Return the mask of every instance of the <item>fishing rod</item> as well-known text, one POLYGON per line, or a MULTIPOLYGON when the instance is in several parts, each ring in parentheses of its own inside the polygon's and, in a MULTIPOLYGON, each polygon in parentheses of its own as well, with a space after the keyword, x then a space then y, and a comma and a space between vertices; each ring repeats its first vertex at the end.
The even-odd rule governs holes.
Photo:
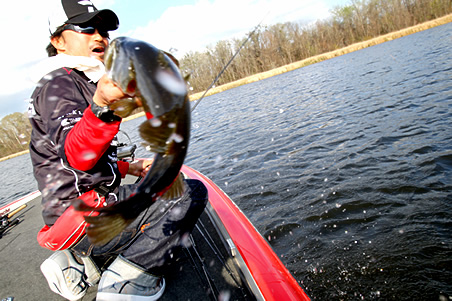
POLYGON ((1 216, 0 217, 0 238, 2 237, 4 233, 20 222, 19 218, 17 218, 13 220, 11 220, 12 217, 22 210, 28 206, 24 203, 23 205, 19 207, 11 212, 8 212, 1 216))
POLYGON ((206 95, 209 90, 213 87, 220 77, 235 58, 244 46, 245 45, 260 26, 269 13, 268 11, 267 13, 261 21, 255 27, 251 33, 249 33, 247 39, 243 42, 239 48, 230 59, 228 62, 222 69, 203 94, 191 109, 191 112, 193 112, 195 108, 196 108, 206 95))

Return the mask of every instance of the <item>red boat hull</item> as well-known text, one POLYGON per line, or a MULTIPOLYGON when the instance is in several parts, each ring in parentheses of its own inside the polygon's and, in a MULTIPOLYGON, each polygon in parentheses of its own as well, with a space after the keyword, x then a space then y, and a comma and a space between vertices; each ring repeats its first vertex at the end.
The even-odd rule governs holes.
POLYGON ((231 238, 252 276, 260 292, 261 297, 265 300, 311 300, 308 296, 283 264, 267 242, 258 232, 249 220, 226 194, 208 178, 195 170, 184 165, 181 170, 187 177, 200 180, 206 185, 209 195, 209 201, 231 238))

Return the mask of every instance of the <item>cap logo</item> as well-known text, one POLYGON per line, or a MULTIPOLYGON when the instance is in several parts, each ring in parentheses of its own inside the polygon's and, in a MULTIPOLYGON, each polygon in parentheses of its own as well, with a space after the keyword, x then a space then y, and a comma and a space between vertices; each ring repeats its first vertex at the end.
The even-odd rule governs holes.
POLYGON ((91 2, 91 1, 86 0, 82 0, 78 2, 78 4, 88 6, 87 9, 88 7, 88 12, 90 13, 96 11, 94 10, 94 6, 91 2))
POLYGON ((101 18, 103 23, 102 25, 104 29, 108 31, 117 29, 119 24, 119 20, 114 12, 108 9, 98 10, 90 0, 58 0, 61 1, 61 5, 56 5, 49 15, 49 30, 51 35, 53 35, 59 26, 67 23, 76 25, 85 24, 88 22, 98 22, 101 18))

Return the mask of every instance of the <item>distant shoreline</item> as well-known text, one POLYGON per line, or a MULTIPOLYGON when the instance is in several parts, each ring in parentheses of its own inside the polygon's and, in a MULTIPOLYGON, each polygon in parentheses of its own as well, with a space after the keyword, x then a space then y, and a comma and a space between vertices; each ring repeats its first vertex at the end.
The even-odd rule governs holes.
POLYGON ((2 158, 0 158, 0 162, 16 157, 29 153, 29 152, 30 151, 26 150, 24 151, 23 151, 13 154, 7 156, 2 158))
MULTIPOLYGON (((206 94, 207 97, 239 86, 251 83, 277 75, 304 67, 316 63, 372 46, 376 45, 402 37, 425 30, 452 22, 452 14, 450 14, 445 16, 429 21, 391 33, 386 34, 369 40, 353 44, 346 47, 322 54, 311 57, 306 59, 254 75, 210 89, 206 94)), ((26 154, 30 151, 27 150, 1 158, 0 157, 0 162, 22 155, 26 154)), ((190 94, 190 101, 199 100, 206 91, 190 94)), ((122 121, 128 121, 145 115, 143 112, 126 118, 122 121)))
MULTIPOLYGON (((260 73, 232 82, 213 88, 207 92, 206 97, 236 87, 254 82, 291 71, 316 63, 349 53, 389 41, 415 33, 452 22, 452 14, 450 14, 445 16, 429 21, 410 27, 394 32, 389 33, 369 40, 353 44, 340 49, 318 55, 296 62, 283 66, 264 72, 260 73)), ((205 91, 190 95, 190 100, 193 101, 199 99, 203 95, 205 91)))

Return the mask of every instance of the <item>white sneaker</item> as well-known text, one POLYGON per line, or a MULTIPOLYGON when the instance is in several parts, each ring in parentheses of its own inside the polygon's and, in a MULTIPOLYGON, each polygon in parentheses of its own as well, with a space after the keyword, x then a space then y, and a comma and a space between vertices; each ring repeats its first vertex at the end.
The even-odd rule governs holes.
POLYGON ((67 250, 62 251, 58 251, 53 254, 41 264, 41 270, 47 281, 51 290, 69 300, 77 300, 81 298, 85 295, 89 285, 84 281, 84 265, 78 263, 71 252, 67 250))
POLYGON ((86 278, 85 281, 91 286, 97 285, 101 277, 101 274, 98 268, 91 258, 92 257, 84 257, 80 256, 81 260, 83 261, 84 267, 84 273, 86 278))
POLYGON ((103 274, 98 286, 98 291, 96 301, 133 301, 153 301, 157 300, 163 295, 165 288, 165 281, 163 277, 157 277, 144 271, 138 266, 119 255, 115 260, 103 274))

